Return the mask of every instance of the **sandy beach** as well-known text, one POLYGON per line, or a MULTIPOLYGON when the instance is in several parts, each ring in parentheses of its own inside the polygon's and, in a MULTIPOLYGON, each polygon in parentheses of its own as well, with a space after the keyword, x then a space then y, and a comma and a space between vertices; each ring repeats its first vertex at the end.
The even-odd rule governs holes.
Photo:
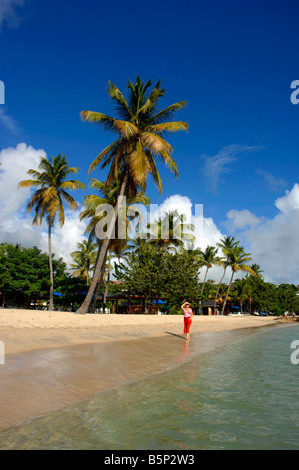
MULTIPOLYGON (((90 314, 82 315, 68 312, 7 309, 0 309, 0 340, 5 344, 5 354, 16 353, 39 349, 91 343, 98 343, 128 340, 161 336, 168 332, 175 334, 182 334, 183 317, 179 315, 129 315, 107 314, 90 314)), ((278 320, 273 317, 234 316, 193 316, 192 332, 223 331, 252 327, 258 327, 277 323, 278 320)))
POLYGON ((270 317, 248 317, 194 316, 190 341, 186 341, 183 334, 183 317, 162 315, 118 315, 114 314, 98 315, 80 315, 75 313, 0 309, 0 340, 4 346, 5 363, 0 365, 0 388, 1 398, 0 421, 0 431, 20 423, 27 418, 38 416, 53 411, 128 380, 132 380, 158 372, 183 362, 196 354, 207 352, 232 339, 231 334, 243 334, 253 328, 277 324, 277 319, 270 317))

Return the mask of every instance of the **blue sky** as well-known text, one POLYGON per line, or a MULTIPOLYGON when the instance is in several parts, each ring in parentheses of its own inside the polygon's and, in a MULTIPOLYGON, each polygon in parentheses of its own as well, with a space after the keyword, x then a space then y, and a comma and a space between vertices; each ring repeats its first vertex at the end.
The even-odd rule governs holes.
MULTIPOLYGON (((161 204, 175 195, 189 198, 193 204, 203 204, 204 217, 211 222, 211 244, 220 235, 235 234, 254 255, 254 262, 261 264, 271 281, 299 283, 299 255, 296 242, 284 239, 288 226, 298 220, 299 197, 297 193, 299 142, 299 107, 290 102, 291 82, 299 78, 298 62, 298 2, 287 0, 220 1, 150 2, 107 2, 72 0, 57 2, 46 0, 2 0, 0 7, 0 79, 5 83, 5 105, 0 105, 0 151, 4 158, 9 148, 16 150, 11 161, 23 161, 29 145, 35 152, 43 151, 48 155, 66 154, 70 165, 80 167, 80 179, 88 186, 88 166, 97 155, 114 137, 80 119, 79 112, 85 109, 112 114, 114 110, 106 91, 108 79, 125 92, 128 79, 134 81, 138 73, 144 81, 151 79, 154 85, 160 78, 167 91, 160 105, 165 106, 180 100, 188 100, 188 106, 177 114, 176 119, 189 122, 189 132, 169 136, 180 175, 176 180, 167 168, 159 167, 163 183, 162 197, 149 180, 148 193, 152 203, 161 204), (287 273, 283 267, 287 259, 292 260, 292 266, 287 273), (17 149, 22 142, 28 147, 25 153, 17 149), (281 242, 283 254, 275 255, 281 242), (281 206, 288 207, 288 213, 281 210, 281 206), (267 232, 272 243, 265 241, 267 232)), ((16 202, 14 220, 21 218, 22 208, 16 202)), ((8 155, 1 169, 3 182, 9 181, 5 175, 8 155)), ((90 175, 104 180, 105 174, 99 170, 90 175)), ((2 242, 9 232, 7 228, 0 233, 2 242)), ((78 192, 75 196, 80 203, 85 193, 78 192)), ((8 194, 3 188, 3 199, 8 194)))

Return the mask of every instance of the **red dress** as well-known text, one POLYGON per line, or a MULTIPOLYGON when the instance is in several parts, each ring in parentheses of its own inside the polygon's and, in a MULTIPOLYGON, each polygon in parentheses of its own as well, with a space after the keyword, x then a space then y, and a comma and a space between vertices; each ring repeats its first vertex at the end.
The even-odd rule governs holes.
POLYGON ((192 322, 192 309, 190 308, 183 308, 184 316, 184 334, 189 334, 190 327, 192 322))

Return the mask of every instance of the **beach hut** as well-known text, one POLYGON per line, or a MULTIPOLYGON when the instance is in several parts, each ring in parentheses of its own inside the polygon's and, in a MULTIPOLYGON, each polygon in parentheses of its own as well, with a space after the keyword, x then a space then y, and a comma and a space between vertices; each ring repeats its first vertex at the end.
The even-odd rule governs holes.
MULTIPOLYGON (((110 301, 112 302, 112 313, 131 314, 144 314, 146 310, 145 305, 145 296, 132 294, 125 292, 119 292, 117 293, 112 293, 107 294, 106 299, 107 302, 110 301), (120 305, 119 301, 123 300, 127 301, 120 305)), ((152 299, 148 299, 147 314, 158 314, 159 306, 167 304, 163 300, 151 298, 152 299)), ((104 292, 100 291, 97 298, 99 301, 103 301, 104 297, 104 292)))
MULTIPOLYGON (((205 315, 213 315, 214 309, 214 301, 205 301, 203 302, 202 303, 202 314, 205 315)), ((216 309, 215 314, 219 314, 221 311, 221 305, 220 303, 216 303, 216 309)))

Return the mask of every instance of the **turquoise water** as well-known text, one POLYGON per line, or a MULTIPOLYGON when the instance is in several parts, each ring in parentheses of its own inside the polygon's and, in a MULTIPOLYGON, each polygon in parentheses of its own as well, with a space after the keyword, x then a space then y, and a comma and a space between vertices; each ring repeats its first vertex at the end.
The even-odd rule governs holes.
MULTIPOLYGON (((182 365, 160 374, 127 383, 113 389, 99 393, 92 398, 43 417, 33 419, 22 425, 0 433, 0 449, 88 449, 133 450, 258 449, 299 449, 299 365, 291 364, 291 343, 299 338, 299 325, 288 327, 276 327, 259 330, 247 336, 243 336, 207 355, 197 357, 182 365)), ((192 337, 192 342, 200 339, 192 337)))

